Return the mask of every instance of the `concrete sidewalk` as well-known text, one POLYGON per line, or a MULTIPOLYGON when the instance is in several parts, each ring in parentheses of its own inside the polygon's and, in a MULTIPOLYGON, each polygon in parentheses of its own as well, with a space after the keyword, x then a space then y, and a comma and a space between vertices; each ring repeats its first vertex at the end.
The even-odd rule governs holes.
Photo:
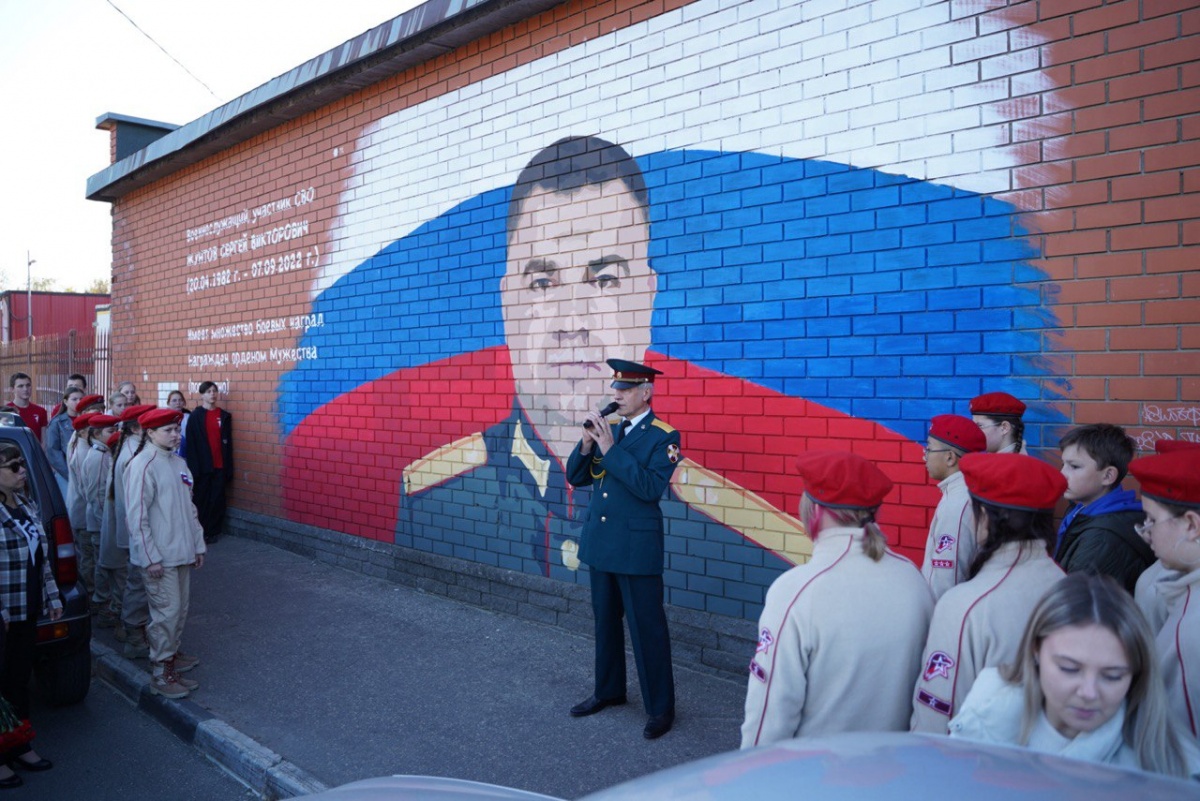
POLYGON ((630 704, 583 719, 569 718, 567 710, 591 691, 592 643, 590 637, 491 612, 323 564, 256 542, 227 536, 212 547, 205 568, 195 573, 183 648, 203 661, 190 675, 202 685, 187 701, 175 702, 149 696, 143 685, 147 662, 130 663, 107 650, 119 649, 110 630, 97 630, 94 647, 99 674, 267 796, 287 796, 374 776, 404 773, 450 776, 510 786, 570 799, 686 761, 737 748, 745 683, 676 666, 678 716, 675 728, 659 741, 645 741, 641 732, 645 719, 631 658, 628 671, 630 704))

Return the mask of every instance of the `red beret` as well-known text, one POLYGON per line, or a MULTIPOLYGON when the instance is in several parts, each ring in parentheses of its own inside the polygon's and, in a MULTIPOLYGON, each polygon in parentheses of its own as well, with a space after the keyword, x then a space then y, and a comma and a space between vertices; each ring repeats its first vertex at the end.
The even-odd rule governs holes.
POLYGON ((1190 450, 1200 450, 1200 442, 1195 442, 1188 440, 1180 440, 1160 439, 1155 442, 1155 453, 1160 454, 1190 450))
POLYGON ((1141 485, 1141 495, 1170 504, 1200 507, 1200 448, 1188 448, 1137 459, 1130 463, 1129 472, 1137 478, 1141 485))
POLYGON ((826 451, 811 451, 796 458, 796 465, 805 484, 805 490, 815 501, 824 506, 835 508, 874 508, 880 505, 893 486, 893 481, 871 462, 853 453, 826 451))
POLYGON ((111 449, 115 447, 121 436, 121 433, 118 431, 113 434, 109 437, 105 443, 107 447, 111 449))
POLYGON ((116 425, 119 421, 118 417, 105 414, 90 414, 87 424, 89 427, 98 429, 116 425))
POLYGON ((969 408, 971 414, 1021 417, 1026 410, 1026 404, 1010 394, 1002 392, 993 392, 977 396, 970 401, 969 408))
POLYGON ((81 411, 93 405, 106 403, 103 395, 89 394, 81 398, 76 408, 81 411))
POLYGON ((1033 511, 1052 510, 1067 489, 1067 482, 1061 473, 1045 462, 1026 455, 1011 453, 977 453, 964 455, 959 463, 969 492, 972 496, 984 502, 1001 507, 1033 511))
POLYGON ((97 413, 86 413, 77 415, 72 421, 72 426, 74 431, 79 431, 88 426, 90 419, 97 413))
POLYGON ((128 406, 119 417, 121 422, 127 422, 133 420, 137 420, 141 415, 153 410, 158 407, 153 405, 145 404, 128 406))
POLYGON ((138 422, 143 429, 153 429, 181 422, 183 418, 182 412, 168 408, 162 408, 146 412, 138 418, 138 422))
POLYGON ((929 431, 929 436, 955 448, 969 453, 986 451, 987 446, 986 437, 982 429, 970 419, 962 416, 946 414, 933 417, 929 431))

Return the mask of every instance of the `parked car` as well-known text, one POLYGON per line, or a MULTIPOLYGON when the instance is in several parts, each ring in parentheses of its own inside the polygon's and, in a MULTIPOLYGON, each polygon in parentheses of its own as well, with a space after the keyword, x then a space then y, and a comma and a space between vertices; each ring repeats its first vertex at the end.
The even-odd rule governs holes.
MULTIPOLYGON (((1130 801, 1178 801, 1200 797, 1196 783, 1133 770, 1039 753, 1023 748, 979 744, 959 739, 911 733, 851 733, 792 740, 749 750, 724 753, 663 770, 584 797, 583 801, 646 801, 659 798, 675 801, 770 801, 801 798, 807 801, 902 801, 952 798, 973 801, 1130 801)), ((352 783, 307 797, 312 801, 512 801, 549 797, 471 781, 414 776, 395 776, 352 783)))
POLYGON ((89 602, 79 581, 75 548, 66 506, 43 448, 33 432, 27 428, 16 413, 0 411, 0 441, 12 442, 20 447, 28 466, 26 492, 36 502, 50 546, 51 569, 63 600, 64 615, 55 622, 44 616, 39 620, 35 656, 35 677, 43 698, 51 705, 65 705, 83 701, 90 686, 91 656, 90 651, 91 629, 89 602))

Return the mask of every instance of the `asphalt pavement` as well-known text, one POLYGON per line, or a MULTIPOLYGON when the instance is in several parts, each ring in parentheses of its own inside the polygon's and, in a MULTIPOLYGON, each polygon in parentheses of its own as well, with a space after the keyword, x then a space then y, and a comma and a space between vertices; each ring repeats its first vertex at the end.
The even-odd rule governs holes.
POLYGON ((593 648, 589 632, 571 632, 492 612, 321 563, 260 543, 228 536, 211 547, 204 569, 193 573, 190 610, 182 647, 202 660, 188 676, 202 683, 189 699, 175 703, 147 693, 147 662, 123 660, 110 630, 97 630, 93 648, 97 674, 266 797, 294 796, 369 777, 397 774, 450 776, 515 787, 570 799, 686 761, 737 748, 745 682, 676 666, 677 721, 674 729, 659 740, 646 741, 641 734, 645 719, 631 656, 628 667, 630 704, 577 720, 566 711, 591 693, 593 648))

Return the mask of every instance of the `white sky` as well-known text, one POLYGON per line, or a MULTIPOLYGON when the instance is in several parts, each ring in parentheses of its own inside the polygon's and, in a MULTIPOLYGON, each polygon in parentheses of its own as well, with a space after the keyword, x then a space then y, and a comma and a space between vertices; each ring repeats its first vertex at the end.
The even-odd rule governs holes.
POLYGON ((0 199, 0 289, 25 288, 27 251, 33 258, 32 279, 55 279, 57 289, 82 289, 97 279, 110 277, 111 204, 85 200, 86 180, 109 164, 109 133, 95 129, 96 119, 106 111, 175 124, 186 123, 359 34, 420 4, 420 0, 342 0, 329 4, 301 4, 291 0, 114 0, 115 4, 215 93, 216 98, 135 28, 105 0, 0 0, 0 95, 8 112, 0 131, 0 157, 4 166, 5 188, 0 199))

